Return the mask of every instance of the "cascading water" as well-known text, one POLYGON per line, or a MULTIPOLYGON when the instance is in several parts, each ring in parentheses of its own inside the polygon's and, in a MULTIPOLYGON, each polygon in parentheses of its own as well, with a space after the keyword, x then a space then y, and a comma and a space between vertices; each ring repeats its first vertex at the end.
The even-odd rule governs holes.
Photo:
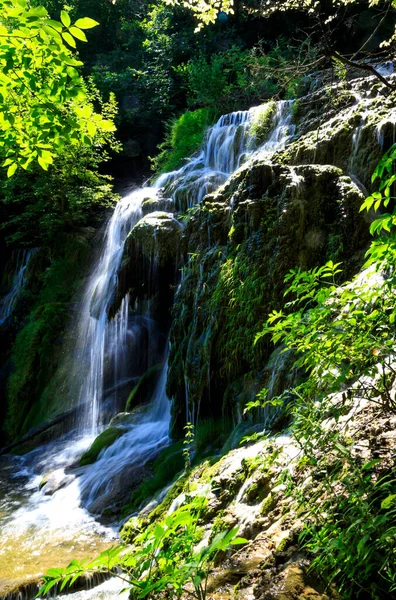
POLYGON ((121 381, 126 372, 121 363, 128 350, 128 298, 124 299, 121 309, 115 319, 108 320, 108 310, 114 291, 117 273, 122 255, 124 242, 129 232, 142 216, 141 205, 146 193, 145 188, 131 193, 118 203, 105 231, 105 243, 101 256, 90 277, 84 295, 78 329, 79 336, 76 355, 79 365, 84 370, 77 403, 87 405, 81 424, 83 430, 96 433, 101 423, 101 407, 103 392, 105 359, 113 363, 114 382, 121 381))
MULTIPOLYGON (((259 149, 249 147, 249 123, 255 109, 225 115, 209 130, 201 150, 178 170, 159 177, 153 187, 136 190, 119 201, 105 231, 102 252, 87 281, 82 301, 73 356, 75 368, 69 374, 76 387, 75 402, 82 406, 78 429, 62 439, 48 444, 21 458, 5 458, 3 472, 17 471, 10 478, 15 494, 4 493, 0 503, 0 574, 3 568, 11 581, 13 573, 26 577, 46 568, 67 562, 67 556, 78 557, 96 552, 107 545, 115 530, 99 526, 86 508, 94 514, 113 504, 122 481, 124 488, 131 482, 138 482, 140 468, 169 443, 170 404, 166 396, 166 351, 159 357, 157 348, 156 325, 151 318, 149 305, 144 314, 131 304, 127 295, 122 301, 120 309, 113 319, 109 317, 126 239, 130 231, 142 217, 142 203, 145 198, 167 198, 168 205, 182 211, 202 200, 205 194, 212 192, 254 152, 273 152, 283 147, 293 133, 291 122, 291 102, 280 102, 278 106, 267 142, 259 149), (121 388, 130 388, 135 373, 134 366, 142 363, 142 339, 146 345, 144 367, 149 367, 161 358, 164 365, 151 402, 119 424, 122 434, 110 447, 101 452, 95 464, 76 468, 79 458, 112 415, 120 409, 118 398, 121 388), (39 566, 34 570, 34 556, 39 556, 39 566), (20 565, 22 554, 30 556, 20 565), (10 561, 10 552, 16 554, 10 561)), ((154 256, 151 277, 156 277, 154 256)))
POLYGON ((14 275, 12 280, 10 292, 0 301, 0 324, 6 321, 13 311, 15 307, 18 298, 26 282, 26 272, 31 258, 36 251, 33 249, 29 250, 19 250, 16 254, 14 275))

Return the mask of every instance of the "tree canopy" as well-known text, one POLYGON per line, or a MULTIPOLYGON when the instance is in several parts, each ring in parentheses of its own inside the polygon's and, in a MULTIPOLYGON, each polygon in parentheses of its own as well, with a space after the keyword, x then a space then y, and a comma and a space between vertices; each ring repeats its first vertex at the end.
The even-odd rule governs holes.
POLYGON ((33 6, 25 0, 0 0, 0 11, 2 18, 0 30, 0 125, 2 132, 0 140, 0 157, 9 177, 20 167, 28 170, 36 161, 45 171, 66 146, 93 145, 96 136, 116 130, 113 122, 96 111, 80 72, 81 62, 73 53, 78 41, 87 42, 85 30, 95 27, 97 22, 89 18, 82 18, 73 23, 68 12, 62 9, 60 21, 52 20, 45 6, 33 6))

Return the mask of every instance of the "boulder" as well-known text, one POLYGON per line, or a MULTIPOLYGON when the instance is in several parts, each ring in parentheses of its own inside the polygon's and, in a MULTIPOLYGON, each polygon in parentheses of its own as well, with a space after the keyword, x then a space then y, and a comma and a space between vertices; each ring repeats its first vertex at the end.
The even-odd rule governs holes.
POLYGON ((135 306, 138 313, 148 315, 159 323, 161 329, 167 329, 170 321, 170 309, 173 303, 174 293, 174 288, 179 276, 178 269, 180 265, 180 241, 183 227, 171 213, 156 211, 142 218, 134 227, 127 238, 118 275, 118 285, 109 312, 111 317, 117 312, 126 293, 130 293, 130 305, 135 306))
POLYGON ((96 462, 97 458, 98 458, 101 451, 107 448, 113 444, 119 437, 125 433, 125 429, 118 427, 109 427, 100 434, 94 441, 88 451, 83 454, 80 460, 80 466, 84 466, 96 462))

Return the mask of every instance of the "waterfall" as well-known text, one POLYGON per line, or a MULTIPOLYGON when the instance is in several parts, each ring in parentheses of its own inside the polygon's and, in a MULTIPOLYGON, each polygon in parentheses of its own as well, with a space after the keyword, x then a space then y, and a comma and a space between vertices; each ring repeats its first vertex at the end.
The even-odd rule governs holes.
POLYGON ((128 298, 124 299, 122 307, 115 319, 108 320, 108 309, 112 299, 117 279, 117 272, 120 265, 125 240, 129 232, 142 216, 141 204, 148 191, 144 188, 133 192, 120 200, 106 228, 103 251, 89 278, 84 295, 78 326, 78 336, 76 358, 78 370, 83 370, 82 380, 78 396, 78 403, 86 406, 81 424, 82 429, 95 434, 102 423, 101 406, 103 395, 105 361, 113 364, 114 384, 121 380, 126 371, 121 364, 128 352, 128 298))
MULTIPOLYGON (((116 315, 110 319, 125 242, 129 233, 143 216, 142 203, 147 198, 165 201, 168 209, 184 210, 201 201, 206 194, 214 191, 255 152, 269 152, 282 148, 293 133, 291 122, 291 103, 279 103, 267 141, 260 149, 249 147, 249 125, 253 110, 236 112, 222 117, 208 131, 201 149, 178 170, 158 177, 152 187, 135 190, 119 201, 105 229, 99 257, 87 279, 80 307, 69 379, 76 389, 74 402, 82 407, 79 428, 67 436, 36 449, 23 457, 3 459, 10 461, 16 483, 6 487, 3 505, 0 494, 0 568, 13 575, 19 564, 21 555, 27 557, 24 563, 25 574, 31 572, 35 554, 40 554, 40 569, 53 566, 53 547, 57 546, 57 556, 65 563, 78 549, 85 554, 103 550, 114 538, 116 529, 99 525, 93 515, 113 506, 120 488, 127 492, 145 476, 144 465, 155 457, 169 442, 170 404, 166 394, 167 360, 167 344, 159 340, 158 328, 150 314, 150 306, 134 306, 126 294, 116 315), (100 453, 96 463, 79 468, 79 458, 90 446, 95 437, 120 408, 119 398, 148 367, 162 361, 163 367, 153 395, 143 407, 114 424, 122 430, 119 438, 100 453), (17 501, 10 491, 17 484, 17 501)), ((156 261, 154 256, 150 268, 150 277, 157 277, 156 261)), ((21 282, 28 261, 26 256, 19 268, 21 282)))
POLYGON ((277 106, 268 138, 260 148, 251 148, 252 139, 249 133, 251 119, 258 107, 254 107, 247 111, 240 111, 220 117, 216 124, 208 130, 203 146, 197 154, 189 159, 186 165, 175 171, 160 176, 155 183, 155 188, 164 188, 164 192, 173 199, 177 210, 186 210, 202 200, 205 195, 214 191, 227 180, 229 176, 245 162, 251 155, 264 153, 268 154, 282 149, 294 134, 295 127, 292 123, 292 107, 293 101, 279 101, 277 106))
POLYGON ((12 313, 22 290, 26 282, 26 271, 31 258, 35 252, 34 248, 29 250, 20 250, 16 251, 15 262, 15 267, 10 290, 6 296, 0 301, 0 324, 6 321, 6 320, 12 313))
MULTIPOLYGON (((130 309, 128 297, 124 298, 121 308, 114 319, 108 319, 108 310, 112 301, 125 241, 128 234, 142 216, 142 203, 145 198, 157 197, 160 190, 171 199, 177 208, 189 208, 201 201, 206 194, 213 191, 237 169, 248 156, 249 124, 254 108, 249 111, 240 111, 222 116, 208 131, 200 151, 178 170, 161 176, 155 182, 153 187, 136 190, 119 201, 106 229, 103 251, 88 280, 79 318, 76 357, 78 373, 82 372, 80 388, 78 394, 78 403, 87 406, 80 425, 83 431, 97 433, 104 422, 102 411, 105 373, 105 368, 111 372, 112 388, 116 392, 118 383, 128 380, 128 364, 133 346, 133 332, 130 327, 130 309)), ((274 119, 274 124, 268 140, 262 148, 266 152, 283 147, 292 132, 291 119, 291 101, 279 102, 274 119)))
POLYGON ((282 150, 294 135, 296 127, 292 122, 293 117, 292 108, 293 103, 292 99, 287 101, 281 101, 277 102, 275 114, 273 121, 273 127, 267 140, 258 148, 257 152, 258 154, 271 153, 282 150))

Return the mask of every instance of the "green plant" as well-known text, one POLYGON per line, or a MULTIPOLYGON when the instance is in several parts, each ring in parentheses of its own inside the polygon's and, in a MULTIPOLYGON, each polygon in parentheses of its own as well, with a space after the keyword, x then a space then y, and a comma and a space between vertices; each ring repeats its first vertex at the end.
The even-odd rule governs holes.
POLYGON ((177 169, 181 165, 182 161, 190 156, 199 149, 203 141, 208 126, 212 124, 215 117, 215 112, 207 108, 203 108, 193 111, 187 111, 177 119, 173 120, 168 124, 165 139, 159 146, 160 153, 152 160, 152 168, 156 173, 167 172, 177 169))
POLYGON ((95 111, 93 103, 88 100, 86 86, 78 70, 82 63, 74 57, 70 48, 76 48, 76 40, 87 41, 84 30, 93 28, 99 23, 89 18, 78 19, 73 25, 69 13, 65 10, 61 11, 60 22, 51 19, 44 5, 31 6, 27 0, 0 0, 0 11, 2 16, 0 58, 2 69, 0 76, 0 120, 2 131, 0 155, 3 159, 2 167, 7 167, 7 176, 11 177, 20 167, 25 170, 37 162, 45 171, 63 151, 66 146, 93 145, 98 132, 115 131, 114 123, 95 111))
POLYGON ((198 600, 206 600, 208 579, 213 563, 219 553, 227 550, 230 546, 245 543, 244 539, 236 537, 237 529, 219 533, 210 543, 199 549, 195 548, 197 541, 201 536, 201 529, 198 524, 200 514, 206 502, 205 498, 197 497, 166 517, 162 522, 153 524, 134 538, 134 545, 130 547, 118 546, 104 552, 92 561, 73 561, 64 569, 52 569, 44 576, 44 584, 39 592, 39 596, 46 595, 55 585, 60 584, 61 591, 68 585, 72 585, 84 572, 107 571, 122 579, 130 586, 131 598, 157 598, 162 591, 178 599, 185 593, 198 600))
POLYGON ((183 455, 185 464, 185 468, 187 471, 191 469, 191 464, 192 454, 194 449, 195 433, 195 426, 191 423, 187 423, 184 428, 185 433, 185 437, 183 443, 183 455))
MULTIPOLYGON (((378 599, 389 596, 396 590, 395 544, 396 526, 396 470, 376 459, 364 463, 354 448, 352 438, 347 435, 347 428, 355 419, 354 402, 364 399, 384 412, 396 412, 394 353, 396 342, 395 280, 396 252, 395 235, 396 211, 379 216, 369 227, 374 238, 368 251, 365 270, 350 282, 338 285, 339 263, 330 262, 309 271, 293 269, 284 280, 290 285, 284 294, 292 298, 281 311, 273 311, 258 338, 270 334, 274 344, 281 343, 296 354, 295 365, 307 374, 304 382, 288 392, 288 410, 293 417, 291 432, 304 453, 297 465, 297 480, 302 467, 310 465, 315 484, 303 490, 288 474, 287 493, 299 501, 299 510, 305 521, 299 540, 312 557, 311 568, 335 585, 344 598, 368 597, 378 599)), ((387 208, 393 200, 392 191, 396 177, 393 172, 396 147, 392 147, 383 157, 373 175, 373 180, 380 179, 379 190, 366 199, 360 210, 387 208)), ((269 399, 264 389, 258 402, 266 403, 281 402, 282 398, 269 399)))
MULTIPOLYGON (((396 376, 392 358, 395 341, 394 278, 392 272, 385 278, 377 278, 374 271, 364 277, 358 276, 350 283, 338 288, 334 280, 340 271, 339 264, 330 261, 325 265, 304 273, 300 269, 292 270, 285 278, 290 285, 285 294, 293 294, 295 299, 286 304, 286 308, 295 309, 287 314, 283 311, 274 311, 269 317, 266 328, 255 339, 270 333, 274 343, 283 343, 289 349, 295 351, 297 356, 295 365, 309 373, 310 385, 314 384, 323 397, 353 384, 362 375, 371 378, 360 382, 357 394, 379 404, 387 410, 395 411, 396 407, 393 386, 396 376)), ((391 269, 396 262, 396 256, 388 256, 387 268, 391 269)))

